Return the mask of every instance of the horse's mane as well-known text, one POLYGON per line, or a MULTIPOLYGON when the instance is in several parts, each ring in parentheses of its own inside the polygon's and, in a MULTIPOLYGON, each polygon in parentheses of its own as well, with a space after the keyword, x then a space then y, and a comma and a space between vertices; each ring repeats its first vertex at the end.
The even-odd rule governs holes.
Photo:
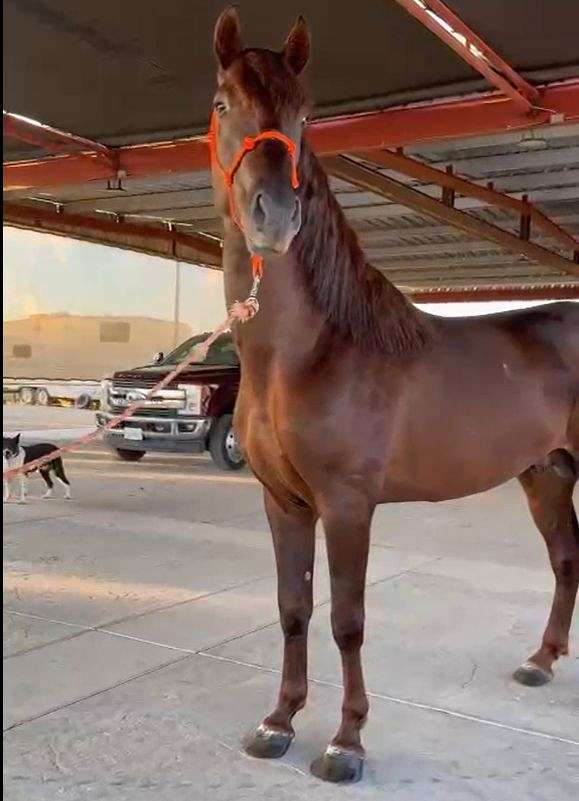
POLYGON ((356 235, 348 223, 339 204, 330 188, 327 176, 318 160, 304 142, 299 166, 300 182, 300 197, 302 204, 302 225, 292 247, 300 263, 309 293, 316 308, 326 315, 333 329, 340 335, 367 350, 379 351, 389 355, 401 355, 422 349, 431 340, 426 319, 384 275, 367 262, 356 235))
MULTIPOLYGON (((394 355, 416 352, 425 346, 431 338, 425 318, 385 276, 367 262, 357 239, 330 188, 326 174, 304 140, 299 166, 302 226, 291 247, 302 268, 307 290, 315 307, 326 316, 334 331, 340 336, 366 350, 372 350, 394 355)), ((261 49, 247 49, 235 66, 237 82, 262 116, 261 125, 271 128, 271 122, 290 109, 299 109, 305 102, 304 90, 297 81, 288 81, 281 54, 261 49)))

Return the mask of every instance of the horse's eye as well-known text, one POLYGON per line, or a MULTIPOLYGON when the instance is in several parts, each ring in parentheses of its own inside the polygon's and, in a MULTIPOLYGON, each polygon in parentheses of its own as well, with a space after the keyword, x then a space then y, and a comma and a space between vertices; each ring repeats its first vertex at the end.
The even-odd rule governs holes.
POLYGON ((214 109, 219 115, 223 115, 227 110, 227 106, 225 102, 220 100, 216 100, 214 103, 214 109))

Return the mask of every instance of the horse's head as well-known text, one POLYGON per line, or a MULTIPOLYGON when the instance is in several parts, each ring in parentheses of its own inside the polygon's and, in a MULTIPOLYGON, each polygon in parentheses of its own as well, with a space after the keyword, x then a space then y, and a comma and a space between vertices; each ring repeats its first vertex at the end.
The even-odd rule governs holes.
POLYGON ((212 131, 218 164, 213 164, 216 205, 223 214, 236 214, 251 253, 258 255, 283 254, 288 250, 301 225, 301 206, 292 178, 292 152, 294 166, 299 160, 303 131, 308 109, 306 95, 299 78, 308 60, 310 47, 309 34, 305 20, 299 16, 288 36, 281 52, 259 49, 245 49, 242 42, 239 19, 235 8, 228 8, 219 16, 214 33, 214 50, 218 62, 217 89, 213 104, 212 131), (283 137, 259 140, 248 149, 249 138, 271 131, 280 133, 283 137), (224 175, 235 166, 231 190, 232 210, 224 175))

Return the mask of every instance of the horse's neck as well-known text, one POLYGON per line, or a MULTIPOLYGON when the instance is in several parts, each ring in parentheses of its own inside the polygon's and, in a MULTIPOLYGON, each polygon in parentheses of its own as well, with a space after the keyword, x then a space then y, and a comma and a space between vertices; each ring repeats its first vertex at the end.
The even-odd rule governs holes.
MULTIPOLYGON (((291 361, 307 356, 317 332, 324 324, 324 317, 312 306, 299 264, 292 250, 286 256, 266 259, 258 297, 260 309, 257 315, 245 324, 237 323, 234 332, 244 366, 248 367, 251 361, 261 368, 266 360, 275 354, 282 357, 286 352, 291 361)), ((242 236, 238 230, 226 225, 223 253, 224 276, 226 301, 229 308, 237 300, 241 301, 248 297, 252 283, 250 258, 242 236)))
MULTIPOLYGON (((349 342, 364 350, 372 350, 395 356, 422 348, 429 338, 428 327, 424 318, 384 276, 368 264, 354 232, 349 226, 337 201, 330 189, 327 177, 316 158, 305 144, 299 165, 302 226, 286 256, 266 260, 264 277, 260 291, 260 312, 237 336, 243 343, 243 350, 263 353, 265 348, 285 348, 287 342, 292 344, 292 355, 305 354, 316 346, 323 328, 343 342, 349 342)), ((251 285, 250 258, 241 232, 230 222, 225 227, 223 258, 227 304, 246 298, 251 285)))

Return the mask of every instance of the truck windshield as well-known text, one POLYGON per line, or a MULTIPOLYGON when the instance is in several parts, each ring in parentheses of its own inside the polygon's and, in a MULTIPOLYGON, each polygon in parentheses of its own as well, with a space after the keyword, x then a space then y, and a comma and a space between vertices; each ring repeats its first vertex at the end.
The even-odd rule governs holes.
MULTIPOLYGON (((216 340, 210 348, 206 359, 202 364, 219 365, 238 365, 239 363, 232 339, 230 334, 223 334, 216 340)), ((179 346, 162 360, 159 364, 166 365, 174 365, 183 361, 186 357, 197 344, 204 341, 210 334, 208 333, 203 333, 187 340, 179 346)))

